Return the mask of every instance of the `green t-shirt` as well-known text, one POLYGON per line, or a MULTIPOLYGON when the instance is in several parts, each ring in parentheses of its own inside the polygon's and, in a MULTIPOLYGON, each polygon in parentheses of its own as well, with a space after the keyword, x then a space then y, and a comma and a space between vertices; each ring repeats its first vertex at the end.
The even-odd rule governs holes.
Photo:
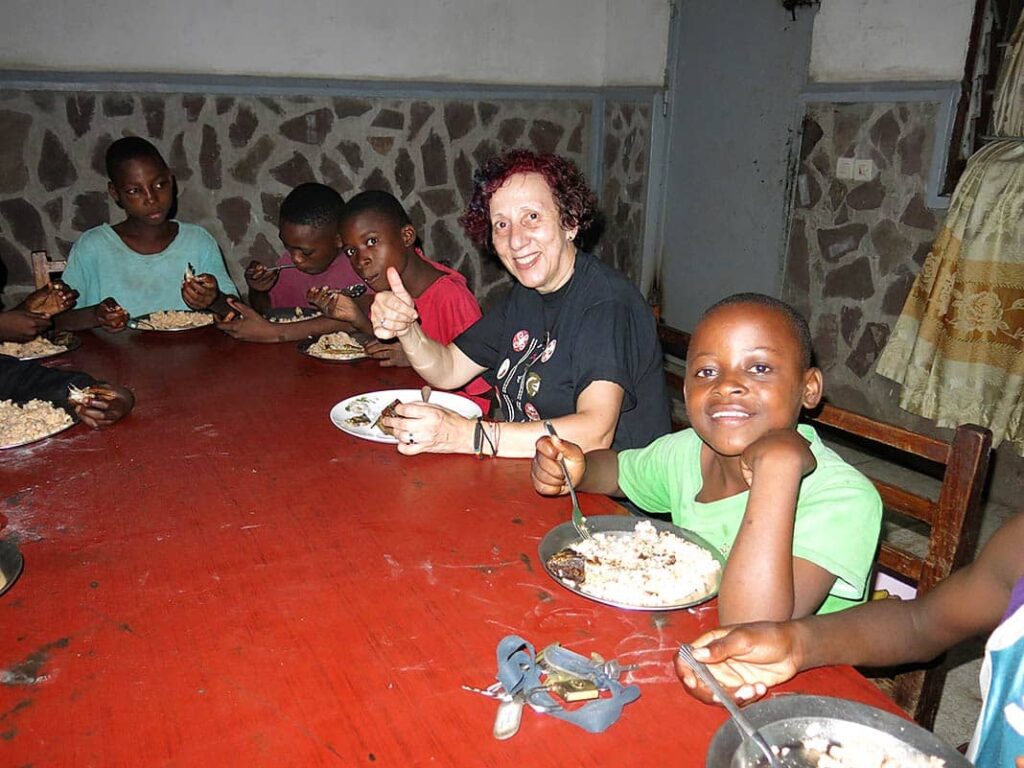
MULTIPOLYGON (((798 431, 809 442, 817 467, 802 480, 798 496, 792 554, 818 565, 837 577, 818 613, 831 613, 864 602, 880 532, 882 513, 881 499, 870 481, 821 442, 814 429, 807 425, 798 425, 798 431)), ((744 517, 749 491, 710 503, 694 501, 703 484, 700 463, 701 438, 690 428, 661 438, 642 449, 621 451, 618 456, 619 486, 632 501, 651 512, 671 513, 674 524, 697 533, 727 556, 744 517)))

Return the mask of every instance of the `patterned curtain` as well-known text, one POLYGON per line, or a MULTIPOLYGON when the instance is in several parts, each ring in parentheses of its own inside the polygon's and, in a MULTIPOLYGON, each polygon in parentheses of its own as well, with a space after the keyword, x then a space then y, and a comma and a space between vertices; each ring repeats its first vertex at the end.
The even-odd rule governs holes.
MULTIPOLYGON (((1024 455, 1024 216, 1024 142, 1005 140, 990 143, 971 157, 953 195, 947 218, 915 282, 875 371, 901 384, 900 407, 950 428, 969 421, 992 429, 995 445, 1009 439, 1019 454, 1024 455)), ((1024 56, 1021 19, 1001 69, 994 112, 998 135, 1024 137, 1024 56)))

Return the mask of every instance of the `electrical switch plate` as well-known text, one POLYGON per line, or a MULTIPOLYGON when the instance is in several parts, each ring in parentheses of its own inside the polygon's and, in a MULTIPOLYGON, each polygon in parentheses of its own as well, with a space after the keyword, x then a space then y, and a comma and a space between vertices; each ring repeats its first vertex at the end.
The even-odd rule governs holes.
POLYGON ((836 175, 837 179, 844 180, 852 179, 854 174, 854 159, 852 158, 842 157, 837 159, 836 168, 836 175))
POLYGON ((870 159, 858 159, 854 161, 853 178, 859 181, 869 181, 875 178, 876 170, 874 161, 870 159))

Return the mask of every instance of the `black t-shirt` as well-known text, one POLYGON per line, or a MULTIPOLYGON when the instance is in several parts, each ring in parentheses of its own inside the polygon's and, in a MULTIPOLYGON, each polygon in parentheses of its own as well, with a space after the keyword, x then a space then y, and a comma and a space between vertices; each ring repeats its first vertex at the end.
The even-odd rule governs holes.
POLYGON ((0 355, 0 400, 11 400, 19 405, 34 399, 49 401, 60 406, 67 407, 68 386, 72 384, 82 388, 95 384, 96 380, 86 373, 75 371, 63 371, 46 367, 34 361, 23 361, 4 355, 0 355))
POLYGON ((639 291, 619 273, 587 253, 578 253, 571 281, 557 291, 545 295, 516 283, 504 301, 454 340, 455 345, 474 362, 488 369, 483 377, 495 387, 500 410, 497 416, 508 421, 533 421, 574 414, 578 397, 593 381, 609 381, 622 387, 625 395, 613 445, 616 450, 643 447, 671 429, 661 352, 654 317, 639 291))

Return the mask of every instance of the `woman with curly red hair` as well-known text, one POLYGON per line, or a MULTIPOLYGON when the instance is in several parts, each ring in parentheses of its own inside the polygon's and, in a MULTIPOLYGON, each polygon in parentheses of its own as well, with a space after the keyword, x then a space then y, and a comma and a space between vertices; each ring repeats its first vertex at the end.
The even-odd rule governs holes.
POLYGON ((418 325, 415 304, 396 272, 387 273, 391 290, 377 293, 370 313, 375 334, 381 339, 398 338, 410 363, 426 381, 438 388, 456 389, 480 374, 496 388, 499 406, 495 421, 470 420, 428 403, 398 405, 397 415, 381 422, 399 437, 399 451, 409 454, 427 451, 522 457, 533 456, 535 441, 546 433, 542 421, 551 420, 560 435, 588 449, 641 447, 669 430, 670 420, 655 321, 639 291, 619 273, 577 247, 579 235, 594 222, 596 200, 576 165, 556 155, 514 149, 490 160, 476 173, 474 193, 461 223, 477 245, 492 248, 517 282, 503 301, 445 347, 426 337, 418 325))

